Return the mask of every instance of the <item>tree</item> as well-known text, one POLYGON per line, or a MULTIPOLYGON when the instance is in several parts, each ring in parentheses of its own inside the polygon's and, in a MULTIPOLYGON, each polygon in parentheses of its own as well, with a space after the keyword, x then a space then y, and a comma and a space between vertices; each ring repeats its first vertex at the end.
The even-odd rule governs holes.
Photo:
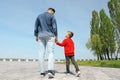
POLYGON ((91 35, 95 34, 99 34, 99 19, 98 12, 94 10, 93 12, 92 10, 92 14, 91 27, 91 35))
POLYGON ((115 37, 113 25, 110 20, 110 19, 106 14, 104 10, 105 9, 102 9, 99 14, 100 14, 100 30, 99 28, 100 35, 99 33, 100 37, 102 46, 102 51, 103 49, 102 54, 103 52, 106 57, 106 54, 108 58, 110 61, 110 55, 112 59, 112 54, 115 52, 116 48, 115 44, 116 46, 115 41, 115 37))
POLYGON ((93 53, 96 57, 97 56, 98 61, 100 59, 101 51, 101 42, 98 34, 94 34, 91 36, 91 40, 90 38, 86 45, 88 49, 90 49, 93 53))
POLYGON ((118 56, 118 54, 120 51, 120 0, 112 0, 108 2, 109 11, 110 13, 111 19, 108 17, 104 10, 105 9, 101 9, 98 15, 98 12, 94 10, 95 11, 92 11, 91 29, 90 33, 90 37, 87 43, 86 44, 87 48, 91 50, 96 57, 97 55, 97 58, 102 60, 103 59, 107 59, 109 60, 113 58, 113 54, 115 54, 116 48, 116 43, 117 45, 117 55, 115 56, 118 56))
POLYGON ((97 56, 98 60, 100 55, 101 55, 101 44, 99 36, 99 19, 98 12, 94 10, 93 12, 92 10, 92 15, 91 26, 91 30, 90 35, 91 35, 89 40, 86 45, 89 50, 90 48, 91 52, 92 50, 94 55, 97 56))
POLYGON ((115 32, 117 34, 115 34, 117 46, 117 50, 116 59, 118 58, 118 53, 120 53, 120 0, 110 0, 108 3, 109 12, 111 17, 112 22, 114 26, 115 32))
POLYGON ((105 9, 101 9, 98 15, 97 11, 93 10, 95 11, 92 11, 92 16, 91 25, 90 38, 86 44, 87 48, 91 50, 96 57, 97 55, 98 60, 101 59, 101 60, 106 59, 110 59, 108 60, 112 59, 112 57, 115 52, 116 48, 115 37, 113 24, 112 24, 110 19, 106 14, 104 10, 105 9))

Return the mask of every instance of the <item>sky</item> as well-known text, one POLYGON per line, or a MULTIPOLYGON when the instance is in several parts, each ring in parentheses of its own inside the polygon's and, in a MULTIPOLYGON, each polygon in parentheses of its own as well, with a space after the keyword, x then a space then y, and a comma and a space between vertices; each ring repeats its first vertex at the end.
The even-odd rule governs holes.
MULTIPOLYGON (((60 43, 65 37, 64 38, 66 31, 72 31, 74 32, 74 36, 73 38, 75 45, 75 55, 76 59, 94 59, 97 57, 93 56, 93 55, 91 51, 87 49, 85 45, 89 38, 90 34, 90 23, 92 15, 92 11, 95 10, 99 12, 103 7, 105 11, 109 16, 109 11, 107 6, 107 2, 110 0, 1 0, 0 3, 0 58, 23 58, 38 59, 38 50, 39 50, 38 46, 39 46, 37 42, 35 41, 34 32, 34 27, 35 21, 38 15, 44 12, 46 12, 49 7, 55 8, 56 12, 55 15, 56 21, 57 19, 58 31, 58 36, 60 43)), ((64 59, 64 50, 63 48, 56 45, 55 46, 55 59, 64 59)), ((46 52, 46 59, 48 55, 46 52)))

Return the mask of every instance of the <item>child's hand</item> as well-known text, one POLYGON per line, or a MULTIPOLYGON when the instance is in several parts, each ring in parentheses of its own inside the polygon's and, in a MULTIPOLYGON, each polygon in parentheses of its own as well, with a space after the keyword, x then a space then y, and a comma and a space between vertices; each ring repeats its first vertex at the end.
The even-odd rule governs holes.
POLYGON ((55 42, 57 45, 58 41, 58 40, 56 40, 55 42))
POLYGON ((56 43, 57 45, 58 40, 54 42, 56 43))

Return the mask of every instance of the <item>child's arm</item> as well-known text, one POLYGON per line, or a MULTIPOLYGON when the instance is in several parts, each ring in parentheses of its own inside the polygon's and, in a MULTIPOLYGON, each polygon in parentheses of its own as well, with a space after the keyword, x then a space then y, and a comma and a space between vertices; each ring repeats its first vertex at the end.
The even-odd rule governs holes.
POLYGON ((66 40, 65 40, 61 43, 57 41, 56 44, 63 47, 64 46, 66 45, 66 40))

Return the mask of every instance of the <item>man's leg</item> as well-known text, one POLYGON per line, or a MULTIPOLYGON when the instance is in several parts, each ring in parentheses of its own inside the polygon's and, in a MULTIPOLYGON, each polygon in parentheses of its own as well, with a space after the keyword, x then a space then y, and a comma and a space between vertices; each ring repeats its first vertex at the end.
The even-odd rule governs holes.
POLYGON ((44 66, 45 68, 44 63, 45 54, 46 46, 46 41, 42 38, 40 38, 38 42, 39 44, 39 57, 40 69, 40 73, 42 74, 46 73, 45 72, 44 66))
POLYGON ((49 39, 48 37, 47 43, 48 55, 49 53, 48 60, 48 69, 49 77, 53 77, 55 75, 54 70, 54 47, 55 41, 55 37, 50 37, 49 39))
POLYGON ((70 59, 67 55, 66 58, 66 69, 67 73, 70 73, 70 68, 69 70, 70 64, 70 59))

